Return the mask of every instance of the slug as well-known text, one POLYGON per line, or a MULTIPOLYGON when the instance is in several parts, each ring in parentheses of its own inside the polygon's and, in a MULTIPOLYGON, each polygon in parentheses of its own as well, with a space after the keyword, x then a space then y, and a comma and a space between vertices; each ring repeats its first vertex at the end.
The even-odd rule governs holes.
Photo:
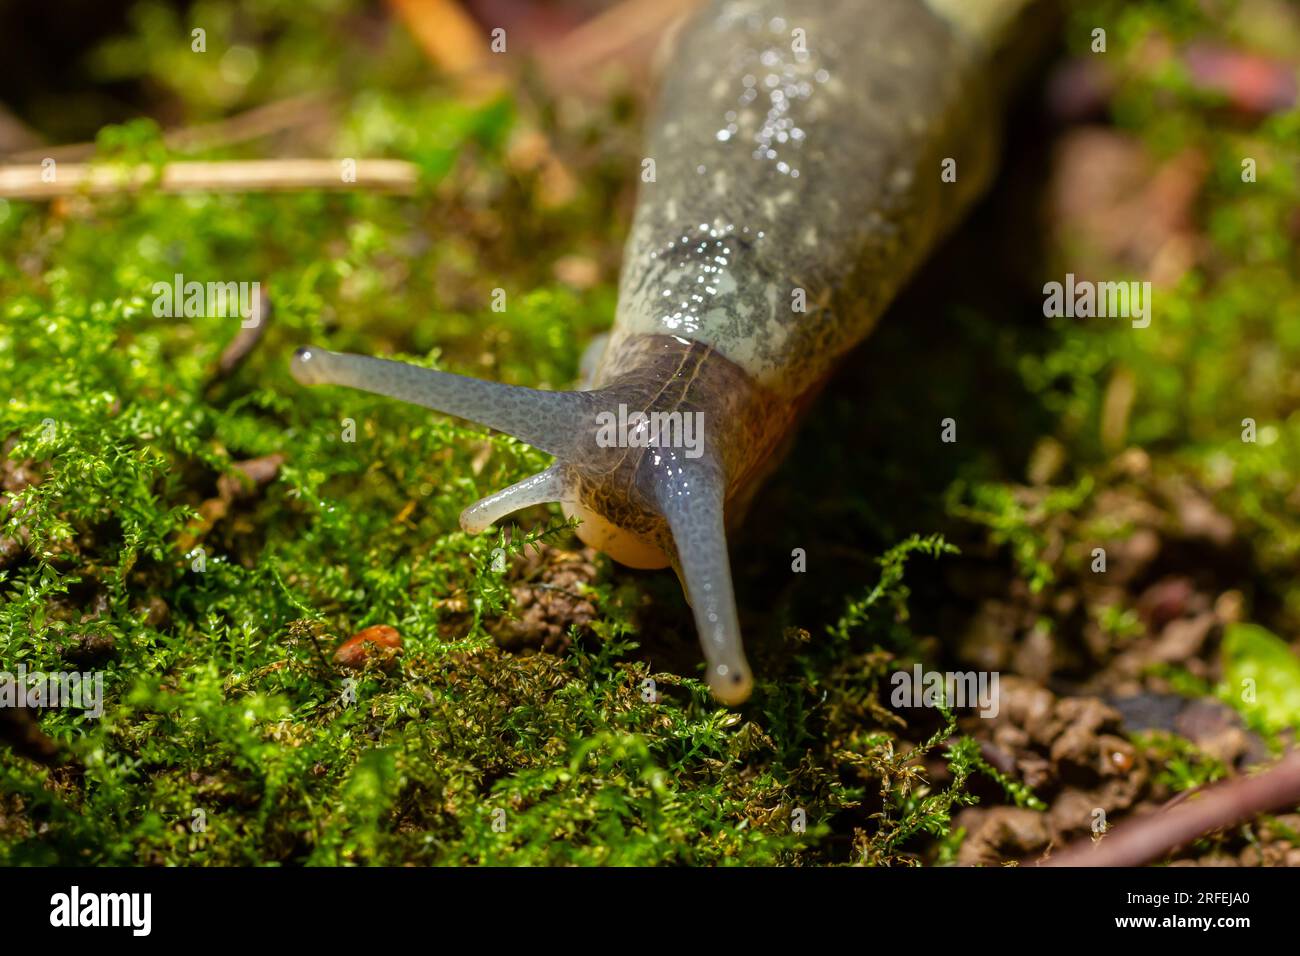
POLYGON ((639 196, 624 256, 615 322, 587 387, 571 391, 534 390, 314 347, 298 349, 291 370, 299 383, 341 385, 390 396, 502 431, 555 456, 552 466, 467 507, 459 519, 465 532, 478 533, 520 508, 558 502, 584 542, 631 568, 675 568, 695 618, 713 696, 728 705, 747 699, 754 682, 744 654, 728 559, 726 529, 739 523, 763 478, 776 466, 802 415, 841 358, 865 337, 902 284, 991 179, 1001 116, 1018 63, 1032 0, 719 0, 708 3, 677 33, 650 126, 639 196))

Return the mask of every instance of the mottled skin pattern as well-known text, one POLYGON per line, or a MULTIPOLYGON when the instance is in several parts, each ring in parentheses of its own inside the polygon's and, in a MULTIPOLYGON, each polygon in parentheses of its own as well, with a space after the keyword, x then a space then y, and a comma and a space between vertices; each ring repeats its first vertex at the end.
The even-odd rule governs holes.
POLYGON ((986 183, 991 169, 997 128, 972 43, 920 0, 735 0, 711 4, 683 31, 666 77, 645 154, 655 161, 655 183, 643 183, 624 263, 616 330, 596 383, 614 380, 627 361, 620 355, 629 338, 643 334, 675 335, 711 345, 778 397, 793 399, 826 377, 838 359, 864 336, 928 249, 986 183), (956 182, 941 182, 940 165, 945 156, 956 159, 956 182), (802 290, 806 312, 793 309, 796 289, 802 290), (795 29, 804 31, 801 51, 793 50, 795 29))
POLYGON ((744 701, 752 684, 735 607, 724 524, 735 524, 839 358, 865 337, 899 287, 990 178, 1002 94, 1016 61, 1005 44, 1021 33, 1015 20, 1031 0, 714 0, 681 31, 650 130, 647 152, 656 174, 643 183, 625 256, 617 320, 588 392, 543 392, 318 349, 300 350, 292 369, 299 382, 341 384, 378 392, 501 429, 557 456, 553 466, 465 509, 461 527, 477 533, 519 508, 553 500, 581 519, 579 537, 624 563, 639 567, 675 566, 691 602, 714 695, 728 704, 744 701), (704 429, 700 448, 610 443, 599 417, 621 407, 633 412, 698 414, 704 429), (955 160, 955 180, 940 177, 943 160, 955 160))

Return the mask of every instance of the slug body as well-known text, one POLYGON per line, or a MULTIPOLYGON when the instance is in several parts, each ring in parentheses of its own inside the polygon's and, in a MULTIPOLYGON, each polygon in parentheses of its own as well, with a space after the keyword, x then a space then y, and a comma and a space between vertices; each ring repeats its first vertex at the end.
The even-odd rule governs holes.
POLYGON ((468 507, 460 519, 465 531, 479 532, 517 509, 559 501, 585 542, 636 568, 674 567, 691 602, 714 696, 733 705, 749 696, 753 680, 744 656, 730 576, 725 529, 739 521, 763 477, 774 467, 798 420, 842 356, 864 338, 909 275, 991 178, 1012 45, 1026 0, 722 0, 706 4, 678 36, 651 125, 640 196, 625 254, 616 322, 587 390, 553 393, 487 382, 378 359, 300 348, 292 368, 299 382, 341 384, 390 395, 505 431, 557 457, 552 467, 468 507))

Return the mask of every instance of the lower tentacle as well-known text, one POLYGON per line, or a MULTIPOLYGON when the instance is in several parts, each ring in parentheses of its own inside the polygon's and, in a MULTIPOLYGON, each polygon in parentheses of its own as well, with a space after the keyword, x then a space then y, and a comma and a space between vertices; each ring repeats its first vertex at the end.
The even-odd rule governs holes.
POLYGON ((463 530, 472 534, 480 533, 503 518, 521 509, 535 505, 567 500, 571 490, 569 480, 563 465, 558 462, 540 473, 530 476, 476 502, 464 510, 460 517, 460 524, 463 530))

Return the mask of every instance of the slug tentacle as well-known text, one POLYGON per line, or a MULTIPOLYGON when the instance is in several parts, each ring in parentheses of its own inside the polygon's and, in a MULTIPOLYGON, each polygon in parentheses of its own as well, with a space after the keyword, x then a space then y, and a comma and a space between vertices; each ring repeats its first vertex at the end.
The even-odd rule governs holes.
POLYGON ((673 449, 655 449, 643 463, 638 483, 665 520, 671 533, 674 556, 673 564, 692 608, 699 638, 707 663, 707 681, 716 699, 732 706, 744 702, 752 691, 752 676, 744 653, 730 570, 724 519, 726 481, 723 469, 712 456, 689 460, 673 449))
POLYGON ((558 462, 545 470, 513 484, 476 502, 464 510, 460 517, 460 524, 463 530, 472 534, 480 533, 511 513, 533 505, 565 501, 571 497, 572 484, 563 464, 558 462))
POLYGON ((342 385, 395 398, 497 429, 558 457, 572 451, 582 422, 590 420, 592 403, 587 393, 540 390, 482 380, 393 361, 308 347, 296 350, 291 368, 295 380, 304 385, 327 384, 342 385))

